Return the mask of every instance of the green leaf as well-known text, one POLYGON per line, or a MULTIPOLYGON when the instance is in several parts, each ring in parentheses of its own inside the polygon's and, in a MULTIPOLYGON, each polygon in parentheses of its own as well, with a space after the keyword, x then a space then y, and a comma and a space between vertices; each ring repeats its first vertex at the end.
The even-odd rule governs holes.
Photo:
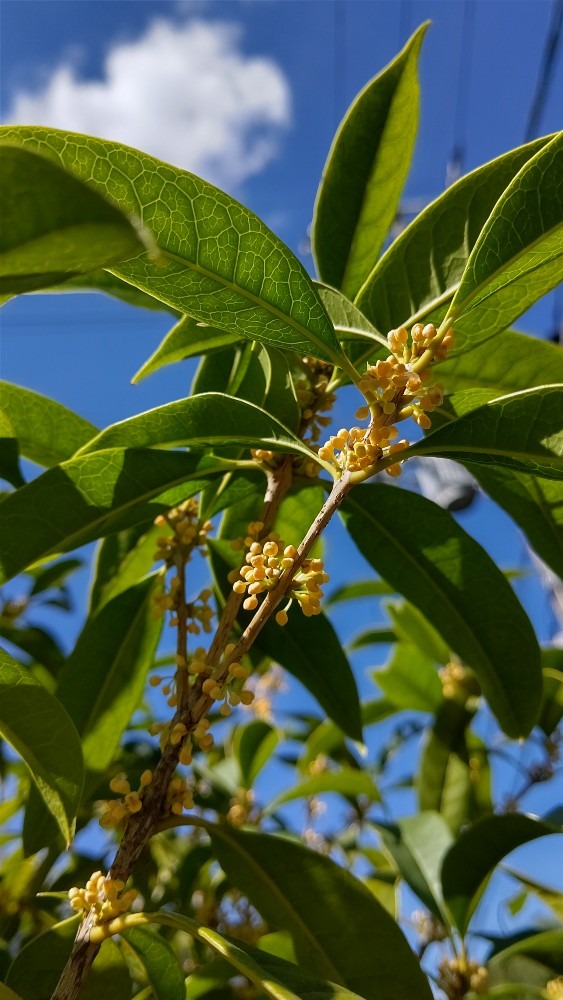
POLYGON ((486 465, 501 466, 518 471, 555 479, 563 479, 563 385, 552 385, 523 391, 504 396, 471 410, 456 420, 441 427, 404 452, 405 456, 428 455, 486 465))
POLYGON ((269 923, 292 933, 299 962, 309 971, 346 986, 368 1000, 409 1000, 430 997, 427 981, 398 926, 362 883, 325 856, 312 852, 298 843, 271 835, 206 824, 219 862, 229 878, 249 899, 269 923), (378 943, 378 952, 386 960, 373 963, 372 944, 375 939, 378 943))
MULTIPOLYGON (((21 454, 42 466, 49 467, 69 459, 74 452, 99 432, 95 426, 57 402, 32 391, 4 381, 0 381, 0 419, 7 421, 13 430, 10 436, 17 439, 21 454)), ((4 440, 0 446, 4 449, 4 440)))
MULTIPOLYGON (((73 917, 56 924, 47 931, 34 938, 21 949, 9 968, 6 981, 24 1000, 47 1000, 53 991, 73 947, 75 934, 79 924, 79 917, 73 917)), ((129 1000, 131 989, 131 981, 119 949, 115 942, 109 939, 104 941, 89 975, 80 992, 80 1000, 129 1000)))
POLYGON ((352 651, 372 645, 381 643, 386 644, 390 644, 395 642, 397 638, 393 630, 385 627, 365 630, 354 637, 346 647, 352 651))
POLYGON ((154 566, 157 540, 163 533, 162 526, 154 525, 147 530, 145 524, 107 536, 100 542, 96 556, 90 596, 90 612, 96 611, 119 594, 127 590, 147 574, 154 566))
POLYGON ((334 138, 317 195, 312 232, 313 250, 320 278, 353 298, 373 267, 396 211, 409 168, 417 131, 419 94, 417 67, 419 51, 428 22, 418 29, 398 56, 362 90, 349 109, 334 138))
POLYGON ((399 642, 393 648, 390 659, 385 669, 374 670, 372 676, 383 693, 397 708, 434 713, 442 701, 442 686, 433 660, 428 658, 421 649, 407 643, 399 642))
POLYGON ((24 668, 5 652, 0 649, 0 732, 26 763, 46 805, 54 816, 68 846, 72 838, 75 818, 82 791, 84 771, 80 741, 73 722, 61 704, 24 668))
POLYGON ((556 729, 563 716, 563 650, 559 648, 542 649, 542 661, 544 684, 542 708, 538 724, 546 736, 550 736, 556 729))
POLYGON ((458 346, 474 339, 485 339, 507 327, 539 298, 560 282, 563 250, 563 133, 560 133, 535 154, 521 169, 500 197, 473 248, 449 311, 454 321, 458 346), (478 334, 473 332, 478 323, 478 334))
POLYGON ((448 927, 449 922, 445 908, 440 881, 440 871, 443 858, 453 842, 453 836, 444 819, 437 812, 422 812, 417 815, 400 819, 394 824, 376 824, 381 834, 384 846, 395 862, 404 880, 427 908, 448 927))
POLYGON ((162 626, 162 619, 154 620, 152 600, 156 578, 152 576, 123 592, 104 605, 98 613, 88 619, 60 676, 56 695, 72 717, 83 742, 84 760, 89 776, 86 782, 86 792, 111 761, 122 735, 141 699, 149 669, 153 660, 162 626))
POLYGON ((139 289, 106 270, 96 270, 66 281, 51 288, 44 288, 41 292, 66 293, 101 293, 117 299, 136 308, 143 308, 153 311, 166 312, 180 318, 182 312, 139 289))
POLYGON ((523 531, 531 545, 542 559, 559 577, 563 578, 563 486, 561 482, 503 468, 486 468, 468 463, 468 468, 482 487, 497 504, 507 512, 523 531))
MULTIPOLYGON (((563 974, 563 929, 553 929, 525 937, 494 955, 487 964, 491 983, 495 984, 517 979, 543 986, 551 979, 563 974)), ((527 1000, 528 994, 523 994, 523 1000, 527 1000)))
MULTIPOLYGON (((192 919, 179 914, 162 912, 143 915, 149 919, 186 932, 226 959, 236 970, 244 975, 267 996, 275 1000, 363 1000, 358 995, 333 983, 324 981, 302 970, 292 963, 242 942, 225 937, 216 931, 203 926, 192 919)), ((379 1000, 387 1000, 384 996, 379 1000)))
POLYGON ((270 364, 270 376, 267 387, 267 391, 263 406, 265 410, 292 431, 297 433, 301 420, 301 409, 298 403, 288 360, 280 350, 270 347, 266 349, 270 364))
POLYGON ((4 984, 0 982, 0 1000, 23 1000, 20 995, 16 993, 4 984))
POLYGON ((283 666, 310 691, 330 718, 336 722, 348 737, 362 741, 362 733, 359 698, 353 672, 332 625, 323 613, 307 619, 298 608, 290 610, 288 624, 282 628, 271 620, 263 628, 255 645, 255 649, 283 666))
POLYGON ((70 172, 34 151, 0 142, 0 212, 3 222, 0 243, 0 294, 17 294, 57 283, 75 275, 113 264, 139 254, 152 244, 136 219, 120 210, 70 172))
POLYGON ((475 672, 492 709, 504 731, 514 737, 528 734, 536 721, 541 703, 541 674, 538 645, 532 626, 504 576, 483 549, 458 525, 450 514, 422 496, 394 487, 379 485, 366 485, 356 488, 343 504, 343 515, 348 530, 364 556, 382 576, 420 610, 448 644, 475 672))
MULTIPOLYGON (((479 816, 479 809, 476 801, 476 792, 486 799, 490 778, 485 747, 475 745, 476 738, 466 732, 473 715, 465 707, 447 698, 438 709, 433 727, 425 735, 416 778, 419 806, 422 811, 433 810, 441 814, 455 836, 463 824, 479 816), (471 737, 472 746, 470 750, 467 742, 471 737), (475 789, 478 781, 481 788, 475 789)), ((488 811, 492 812, 492 804, 488 801, 478 803, 481 808, 488 804, 488 811)))
POLYGON ((267 808, 266 813, 274 812, 281 806, 288 802, 298 799, 311 797, 329 793, 336 793, 348 798, 356 799, 359 795, 365 797, 371 802, 378 802, 382 800, 378 789, 370 775, 365 771, 348 767, 337 771, 328 770, 320 774, 309 777, 277 795, 267 808))
POLYGON ((136 383, 164 367, 173 363, 236 343, 241 339, 238 335, 219 330, 189 316, 183 316, 179 321, 169 332, 155 351, 136 373, 131 382, 136 383))
POLYGON ((390 617, 393 629, 398 638, 410 645, 416 646, 426 657, 443 665, 449 662, 450 652, 448 647, 439 634, 417 608, 405 601, 399 602, 386 602, 384 606, 390 617))
POLYGON ((113 142, 47 128, 31 126, 5 126, 0 136, 59 162, 97 191, 116 202, 124 212, 141 212, 144 224, 156 234, 159 256, 157 264, 139 256, 111 269, 114 274, 188 315, 233 334, 305 354, 312 353, 338 363, 345 362, 326 313, 305 270, 288 248, 249 210, 207 182, 145 154, 113 142))
POLYGON ((56 675, 64 661, 64 655, 55 639, 50 633, 43 629, 31 626, 19 626, 13 623, 10 619, 0 615, 0 636, 15 646, 30 657, 34 663, 39 663, 46 667, 49 672, 56 675))
POLYGON ((493 339, 467 349, 440 362, 437 376, 448 394, 468 389, 482 388, 490 390, 492 398, 531 388, 557 383, 563 383, 563 353, 560 347, 547 341, 505 329, 493 339))
POLYGON ((396 593, 395 589, 383 580, 364 580, 342 585, 337 588, 328 595, 326 602, 328 606, 345 601, 374 596, 377 597, 390 595, 396 593))
POLYGON ((460 932, 464 934, 485 888, 489 877, 501 860, 518 847, 540 837, 559 832, 557 827, 525 815, 515 813, 482 818, 463 831, 444 857, 441 875, 444 897, 454 921, 460 932))
POLYGON ((139 958, 144 968, 153 991, 155 1000, 186 1000, 184 976, 176 955, 168 942, 161 936, 144 927, 132 927, 121 935, 139 958))
MULTIPOLYGON (((364 362, 372 363, 379 358, 386 357, 389 353, 389 346, 386 338, 381 335, 358 308, 344 295, 340 291, 322 283, 315 282, 319 295, 330 318, 336 333, 346 353, 359 371, 364 362)), ((339 377, 339 383, 343 384, 347 380, 343 374, 339 377)))
POLYGON ((244 726, 237 726, 233 736, 233 753, 238 761, 241 773, 243 787, 248 789, 252 788, 258 775, 272 755, 279 741, 279 736, 275 729, 266 722, 259 719, 257 719, 244 726))
POLYGON ((111 448, 171 447, 185 445, 193 449, 239 445, 246 448, 265 448, 317 459, 310 449, 276 419, 252 403, 219 393, 205 393, 158 407, 109 427, 87 444, 78 454, 83 455, 111 448))
POLYGON ((2 501, 2 518, 0 522, 0 582, 7 580, 43 557, 75 548, 95 539, 137 524, 152 522, 156 516, 202 489, 210 478, 224 471, 223 460, 194 455, 146 449, 114 449, 72 459, 48 471, 2 501))
MULTIPOLYGON (((563 895, 559 889, 552 885, 547 885, 542 883, 508 867, 509 866, 503 865, 503 872, 518 880, 523 888, 524 902, 530 893, 532 895, 552 910, 553 915, 557 917, 560 921, 563 920, 563 895)), ((512 907, 510 907, 511 916, 515 914, 512 911, 512 907)))
POLYGON ((356 298, 356 304, 381 333, 419 321, 436 321, 441 320, 457 289, 471 251, 497 201, 523 165, 549 142, 549 137, 540 139, 511 151, 464 176, 424 209, 392 244, 375 267, 356 298))

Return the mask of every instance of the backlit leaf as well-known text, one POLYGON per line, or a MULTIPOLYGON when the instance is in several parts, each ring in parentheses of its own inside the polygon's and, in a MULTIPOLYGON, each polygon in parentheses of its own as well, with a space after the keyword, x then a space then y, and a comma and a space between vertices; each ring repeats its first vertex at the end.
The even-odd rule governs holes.
POLYGON ((0 416, 7 419, 12 429, 12 436, 17 439, 21 454, 42 466, 49 467, 69 459, 72 455, 98 432, 95 426, 57 402, 30 390, 7 382, 0 383, 0 416))
POLYGON ((237 335, 214 328, 189 316, 183 316, 179 321, 169 332, 158 347, 132 378, 132 383, 137 383, 151 374, 166 366, 179 361, 215 350, 241 340, 237 335))
POLYGON ((371 776, 365 771, 352 768, 344 768, 338 771, 327 770, 320 774, 311 776, 283 791, 267 807, 267 813, 273 812, 286 803, 298 799, 333 793, 349 798, 365 797, 370 802, 380 801, 381 796, 371 776))
POLYGON ((442 687, 435 664, 420 648, 400 641, 393 648, 389 662, 384 669, 375 670, 372 675, 375 681, 387 699, 398 708, 427 712, 434 712, 442 702, 442 687))
POLYGON ((123 933, 122 936, 135 953, 143 965, 152 988, 155 1000, 185 1000, 185 978, 177 957, 171 946, 163 937, 144 927, 133 927, 123 933))

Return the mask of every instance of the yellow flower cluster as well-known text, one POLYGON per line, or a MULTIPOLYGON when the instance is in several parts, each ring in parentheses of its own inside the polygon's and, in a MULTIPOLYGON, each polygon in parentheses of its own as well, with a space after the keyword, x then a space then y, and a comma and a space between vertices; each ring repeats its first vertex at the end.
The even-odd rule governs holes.
POLYGON ((255 796, 252 789, 238 788, 235 796, 230 799, 229 808, 226 818, 228 823, 235 827, 239 827, 250 821, 251 822, 258 818, 252 816, 252 812, 255 796))
POLYGON ((146 770, 141 774, 139 791, 132 791, 126 775, 121 773, 113 777, 110 782, 110 790, 121 796, 119 799, 107 800, 102 803, 102 812, 99 822, 103 829, 119 828, 129 816, 139 812, 142 808, 142 797, 144 789, 151 784, 153 776, 151 770, 146 770))
POLYGON ((184 779, 180 777, 173 777, 170 782, 167 789, 165 802, 163 811, 164 815, 181 815, 184 809, 189 809, 193 808, 194 803, 192 790, 184 779))
POLYGON ((159 537, 157 541, 158 548, 155 554, 155 559, 162 559, 170 566, 174 563, 178 546, 185 550, 190 551, 194 548, 199 548, 204 551, 208 533, 212 527, 211 521, 200 522, 198 503, 194 498, 190 498, 169 511, 167 515, 159 515, 155 520, 155 525, 172 529, 172 534, 159 537))
MULTIPOLYGON (((276 586, 283 574, 292 570, 297 556, 297 549, 292 545, 286 545, 277 532, 271 533, 261 541, 251 539, 256 533, 256 525, 262 522, 254 522, 248 527, 249 534, 244 540, 248 547, 244 563, 239 570, 234 570, 228 575, 235 593, 246 596, 242 607, 249 612, 257 609, 259 596, 276 586)), ((311 558, 305 560, 294 575, 287 593, 289 600, 296 599, 299 603, 304 614, 310 616, 320 613, 320 601, 323 595, 322 586, 329 579, 321 559, 311 558)), ((281 626, 287 623, 287 609, 277 613, 276 620, 281 626)))
POLYGON ((123 892, 125 885, 124 881, 108 878, 98 871, 92 874, 84 889, 73 887, 69 890, 68 895, 71 906, 85 917, 90 911, 94 910, 94 919, 96 924, 104 923, 113 919, 128 911, 138 895, 137 891, 133 889, 123 892))
MULTIPOLYGON (((409 442, 405 439, 394 441, 398 436, 396 422, 411 416, 422 429, 427 429, 432 425, 428 413, 441 404, 443 396, 442 386, 433 382, 430 371, 417 372, 412 366, 437 337, 437 331, 433 324, 414 324, 410 340, 406 328, 391 331, 388 338, 391 355, 368 366, 358 385, 367 403, 356 412, 357 420, 370 419, 368 428, 354 427, 350 430, 343 428, 319 449, 319 457, 351 472, 367 471, 375 466, 382 458, 398 453, 408 447, 409 442)), ((436 359, 445 357, 453 341, 452 330, 448 332, 433 352, 436 359)), ((384 468, 389 476, 398 476, 401 472, 400 463, 394 463, 384 468)))
POLYGON ((563 1000, 563 976, 559 976, 555 979, 551 980, 547 983, 545 988, 547 996, 552 1000, 563 1000))
POLYGON ((302 418, 301 435, 307 444, 314 444, 320 439, 321 429, 330 425, 331 418, 323 415, 330 411, 336 399, 335 394, 327 392, 332 369, 330 365, 311 357, 307 356, 302 359, 304 375, 295 381, 294 386, 297 400, 302 412, 302 418))
POLYGON ((442 689, 444 698, 454 700, 460 704, 465 705, 469 698, 479 694, 479 688, 475 677, 472 672, 460 664, 455 662, 451 662, 439 669, 439 675, 442 685, 442 689))
POLYGON ((440 977, 437 984, 444 992, 449 1000, 462 1000, 471 991, 478 994, 486 994, 488 989, 488 973, 485 967, 476 962, 462 958, 445 958, 439 966, 440 977))

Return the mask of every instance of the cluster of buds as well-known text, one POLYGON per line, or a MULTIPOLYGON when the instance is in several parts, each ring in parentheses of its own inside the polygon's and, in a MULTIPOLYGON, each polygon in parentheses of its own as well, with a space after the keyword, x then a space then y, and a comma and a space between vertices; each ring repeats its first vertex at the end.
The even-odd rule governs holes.
POLYGON ((440 977, 437 984, 444 992, 449 1000, 463 1000, 470 991, 479 994, 487 994, 488 986, 488 974, 486 968, 475 961, 467 960, 463 958, 455 958, 451 959, 444 959, 439 966, 440 977))
POLYGON ((167 787, 165 802, 163 811, 164 815, 181 815, 183 810, 193 808, 194 802, 192 789, 182 777, 173 777, 167 787))
POLYGON ((117 828, 125 823, 129 816, 139 812, 142 808, 142 799, 144 791, 151 783, 153 778, 152 770, 145 770, 140 776, 140 788, 136 791, 132 791, 126 775, 121 773, 113 777, 110 782, 110 789, 121 797, 117 799, 107 800, 102 803, 102 811, 99 822, 103 829, 117 828))
POLYGON ((447 937, 447 932, 443 924, 432 915, 423 911, 415 911, 412 915, 412 919, 417 933, 421 940, 422 944, 426 946, 431 943, 444 941, 447 937))
POLYGON ((72 887, 68 893, 71 906, 82 914, 83 918, 93 910, 95 924, 108 922, 128 911, 137 897, 137 891, 133 889, 124 892, 125 885, 123 881, 109 878, 103 875, 101 870, 93 873, 87 882, 85 888, 72 887))
MULTIPOLYGON (((382 459, 400 452, 409 446, 406 439, 398 440, 397 422, 411 416, 422 429, 429 429, 431 425, 430 412, 442 403, 443 395, 442 386, 433 382, 431 373, 426 370, 416 371, 415 363, 438 336, 434 324, 414 324, 410 340, 406 328, 391 331, 387 338, 392 354, 368 367, 357 385, 367 401, 356 413, 357 420, 370 419, 368 428, 354 427, 350 430, 343 428, 319 449, 318 456, 343 470, 357 472, 370 470, 382 459)), ((445 357, 454 339, 451 329, 440 341, 433 354, 436 359, 445 357)), ((401 474, 400 462, 385 466, 386 473, 393 477, 401 474)))
POLYGON ((471 696, 477 696, 479 692, 478 686, 475 678, 471 671, 456 662, 450 662, 443 667, 439 669, 439 677, 442 684, 442 691, 444 698, 456 701, 458 704, 465 705, 471 696))
MULTIPOLYGON (((261 541, 252 539, 255 532, 256 521, 249 526, 249 533, 244 542, 249 544, 244 563, 239 570, 233 570, 228 576, 236 594, 246 595, 242 607, 248 611, 254 611, 258 605, 258 597, 275 587, 284 573, 292 572, 297 556, 297 551, 293 545, 286 545, 277 532, 271 533, 261 541)), ((293 599, 297 600, 306 616, 320 614, 320 601, 323 595, 322 586, 329 579, 321 559, 310 558, 304 560, 293 577, 287 592, 289 602, 285 609, 278 612, 276 618, 278 625, 287 624, 287 608, 293 599)))
POLYGON ((545 991, 550 1000, 563 1000, 563 976, 559 976, 556 978, 551 980, 546 984, 545 991))
POLYGON ((199 548, 204 554, 208 531, 213 527, 210 521, 200 522, 198 504, 194 498, 190 498, 171 510, 165 515, 159 515, 155 520, 155 525, 172 529, 172 534, 160 536, 157 540, 157 548, 154 558, 163 560, 169 568, 175 563, 179 548, 184 557, 189 555, 194 548, 199 548))
POLYGON ((335 394, 328 392, 331 369, 331 365, 306 355, 302 360, 304 375, 295 381, 295 389, 296 397, 302 413, 301 437, 309 444, 315 444, 319 439, 323 429, 330 425, 331 418, 324 415, 331 410, 336 398, 335 394))
POLYGON ((254 793, 252 789, 238 788, 235 796, 230 799, 229 808, 226 818, 228 823, 235 827, 239 827, 249 822, 255 821, 257 817, 252 815, 255 797, 254 793))

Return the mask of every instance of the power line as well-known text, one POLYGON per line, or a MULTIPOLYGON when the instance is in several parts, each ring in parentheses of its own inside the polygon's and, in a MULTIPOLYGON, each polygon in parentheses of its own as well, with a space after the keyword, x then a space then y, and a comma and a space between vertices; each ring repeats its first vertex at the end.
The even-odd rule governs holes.
POLYGON ((538 135, 542 115, 550 85, 558 48, 560 43, 563 26, 563 0, 553 0, 551 19, 540 67, 536 89, 528 120, 525 138, 529 141, 538 135))

